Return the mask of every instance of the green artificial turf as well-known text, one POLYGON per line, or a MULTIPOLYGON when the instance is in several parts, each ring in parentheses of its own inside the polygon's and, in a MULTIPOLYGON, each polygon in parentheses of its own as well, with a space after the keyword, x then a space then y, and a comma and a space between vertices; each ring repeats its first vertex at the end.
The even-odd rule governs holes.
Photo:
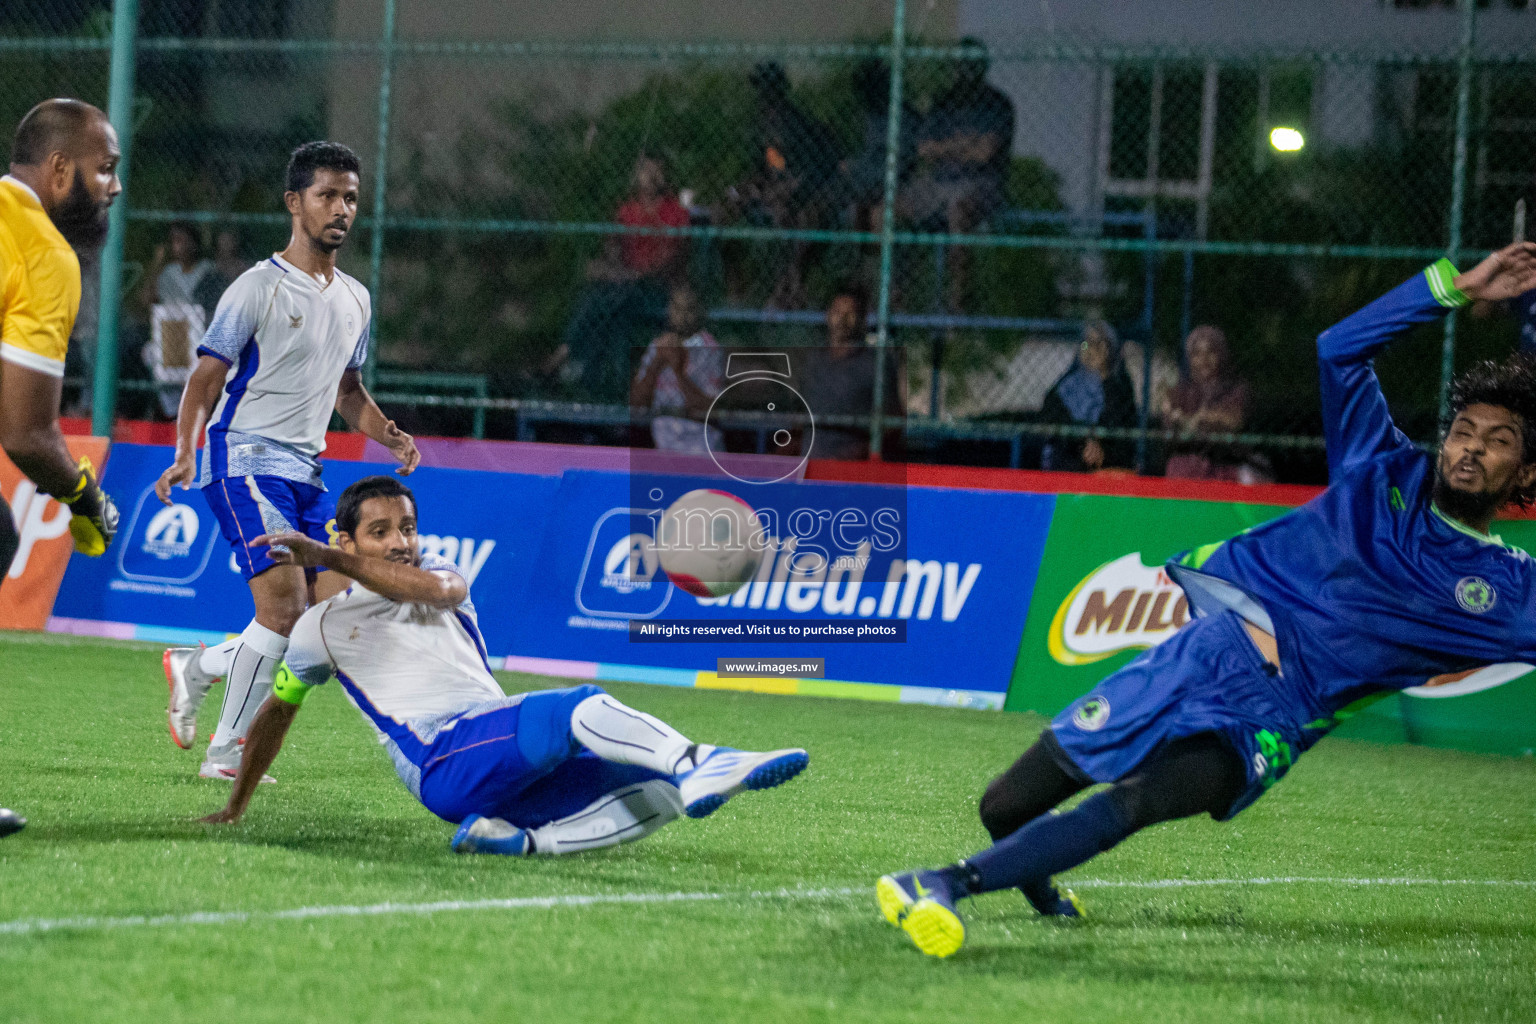
MULTIPOLYGON (((290 1022, 675 1020, 894 1021, 1528 1021, 1536 1017, 1536 762, 1334 740, 1309 753, 1275 790, 1229 825, 1197 819, 1152 829, 1071 875, 1092 916, 1080 923, 1036 919, 1017 893, 992 894, 967 904, 968 946, 947 962, 924 958, 877 914, 871 884, 881 872, 947 862, 984 844, 974 807, 980 791, 1041 729, 1035 716, 623 685, 609 687, 620 699, 662 717, 697 739, 747 747, 806 746, 810 769, 783 789, 739 797, 707 821, 679 821, 639 844, 563 859, 456 857, 447 847, 453 829, 422 810, 399 784, 372 733, 334 687, 312 696, 243 824, 219 829, 191 820, 222 805, 228 785, 195 778, 199 754, 170 745, 159 651, 142 645, 21 636, 0 640, 0 801, 32 818, 25 833, 0 841, 0 1021, 290 1022), (502 899, 683 893, 699 898, 409 912, 404 905, 502 899), (1273 881, 1297 876, 1339 879, 1450 879, 1513 884, 1412 885, 1273 881), (265 912, 388 904, 388 914, 272 918, 265 912), (1198 888, 1113 886, 1173 879, 1229 879, 1198 888), (187 922, 196 912, 251 912, 246 919, 187 922), (82 919, 46 931, 16 921, 82 919)), ((531 676, 505 676, 508 689, 561 684, 531 676)), ((215 690, 201 732, 218 713, 215 690)))

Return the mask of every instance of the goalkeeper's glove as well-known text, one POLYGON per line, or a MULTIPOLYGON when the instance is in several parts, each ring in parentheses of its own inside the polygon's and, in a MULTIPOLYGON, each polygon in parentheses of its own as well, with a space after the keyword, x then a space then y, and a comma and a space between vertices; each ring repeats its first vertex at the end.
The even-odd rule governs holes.
POLYGON ((72 511, 69 527, 76 551, 96 558, 104 553, 116 534, 119 522, 119 512, 111 498, 100 487, 96 481, 92 464, 86 456, 79 460, 80 477, 72 492, 57 498, 72 511))

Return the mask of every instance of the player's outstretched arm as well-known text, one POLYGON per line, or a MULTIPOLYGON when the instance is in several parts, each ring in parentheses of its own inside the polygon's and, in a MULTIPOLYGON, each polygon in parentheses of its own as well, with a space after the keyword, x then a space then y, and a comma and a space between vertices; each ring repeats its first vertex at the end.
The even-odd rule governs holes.
POLYGON ((196 455, 197 440, 218 401, 226 379, 228 364, 220 358, 203 353, 186 382, 178 409, 176 450, 173 463, 156 482, 155 491, 160 500, 167 505, 172 504, 170 494, 173 487, 190 488, 197 476, 196 455))
POLYGON ((401 464, 396 471, 401 476, 409 475, 419 464, 420 456, 412 437, 384 415, 362 382, 360 371, 350 367, 344 372, 339 385, 335 409, 351 427, 388 448, 401 464))
POLYGON ((1411 444, 1395 427, 1370 361, 1390 342, 1414 326, 1437 319, 1450 310, 1475 300, 1508 298, 1536 286, 1536 243, 1518 243, 1494 253, 1466 273, 1459 274, 1447 259, 1440 261, 1322 333, 1317 341, 1322 395, 1322 407, 1330 471, 1334 474, 1389 450, 1411 444))
POLYGON ((300 705, 283 699, 274 693, 263 704, 252 723, 244 744, 240 767, 227 805, 221 810, 199 820, 205 823, 219 824, 237 822, 244 813, 255 790, 280 750, 300 705))
POLYGON ((1492 253, 1470 270, 1453 278, 1453 286, 1471 301, 1496 302, 1514 298, 1536 287, 1536 242, 1519 242, 1492 253))
POLYGON ((364 556, 320 543, 302 533, 261 535, 252 541, 252 546, 268 546, 274 563, 331 569, 361 583, 370 590, 394 601, 443 608, 455 608, 467 598, 467 583, 457 573, 428 571, 415 566, 364 556))

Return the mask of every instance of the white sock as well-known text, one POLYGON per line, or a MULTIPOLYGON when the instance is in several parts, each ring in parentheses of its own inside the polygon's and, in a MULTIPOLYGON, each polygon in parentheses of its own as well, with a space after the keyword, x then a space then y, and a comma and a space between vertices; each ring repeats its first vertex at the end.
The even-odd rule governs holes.
POLYGON ((681 797, 677 788, 662 780, 650 780, 606 794, 579 812, 530 831, 536 855, 560 855, 611 846, 645 837, 681 815, 683 810, 681 797))
POLYGON ((236 635, 217 645, 205 648, 199 657, 198 668, 212 678, 221 678, 228 673, 235 652, 242 642, 242 635, 236 635))
POLYGON ((239 637, 225 679, 225 694, 219 724, 209 750, 229 745, 244 738, 255 715, 271 692, 276 670, 288 646, 288 638, 252 621, 239 637))
POLYGON ((591 696, 578 704, 571 716, 571 732, 581 744, 602 759, 616 763, 638 765, 663 774, 674 775, 693 766, 688 757, 693 745, 690 740, 665 723, 651 716, 627 707, 606 693, 591 696))

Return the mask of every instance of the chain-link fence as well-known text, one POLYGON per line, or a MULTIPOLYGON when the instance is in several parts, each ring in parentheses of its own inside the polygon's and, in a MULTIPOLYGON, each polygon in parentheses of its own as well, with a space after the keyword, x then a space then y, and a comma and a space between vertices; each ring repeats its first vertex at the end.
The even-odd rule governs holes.
MULTIPOLYGON (((108 409, 135 416, 168 416, 175 397, 156 392, 141 358, 158 281, 169 264, 203 275, 210 308, 222 283, 287 239, 281 169, 295 144, 324 136, 352 145, 364 164, 362 215, 340 265, 375 289, 374 385, 390 412, 416 432, 647 444, 626 408, 647 343, 707 331, 726 349, 827 344, 829 307, 851 312, 856 329, 831 329, 831 340, 901 349, 895 400, 907 416, 902 458, 1062 469, 1119 469, 1313 481, 1323 478, 1313 341, 1318 331, 1441 254, 1466 259, 1508 240, 1536 163, 1536 118, 1526 113, 1536 60, 1486 55, 1471 45, 1472 9, 1436 52, 1134 48, 1014 39, 951 42, 935 24, 862 9, 836 25, 786 11, 775 42, 618 42, 552 12, 526 40, 487 3, 406 0, 140 0, 132 43, 132 131, 120 302, 106 296, 103 335, 116 332, 115 367, 92 368, 90 288, 73 355, 71 400, 108 409), (678 318, 679 285, 702 312, 678 318)), ((0 5, 0 110, 12 125, 36 99, 64 93, 108 106, 114 14, 107 0, 22 0, 0 5)), ((1416 440, 1433 440, 1448 369, 1512 346, 1515 321, 1496 314, 1413 335, 1380 365, 1400 423, 1416 440)), ((773 4, 742 22, 741 39, 760 38, 773 4)), ((867 405, 820 412, 869 417, 869 387, 841 389, 867 405)))

